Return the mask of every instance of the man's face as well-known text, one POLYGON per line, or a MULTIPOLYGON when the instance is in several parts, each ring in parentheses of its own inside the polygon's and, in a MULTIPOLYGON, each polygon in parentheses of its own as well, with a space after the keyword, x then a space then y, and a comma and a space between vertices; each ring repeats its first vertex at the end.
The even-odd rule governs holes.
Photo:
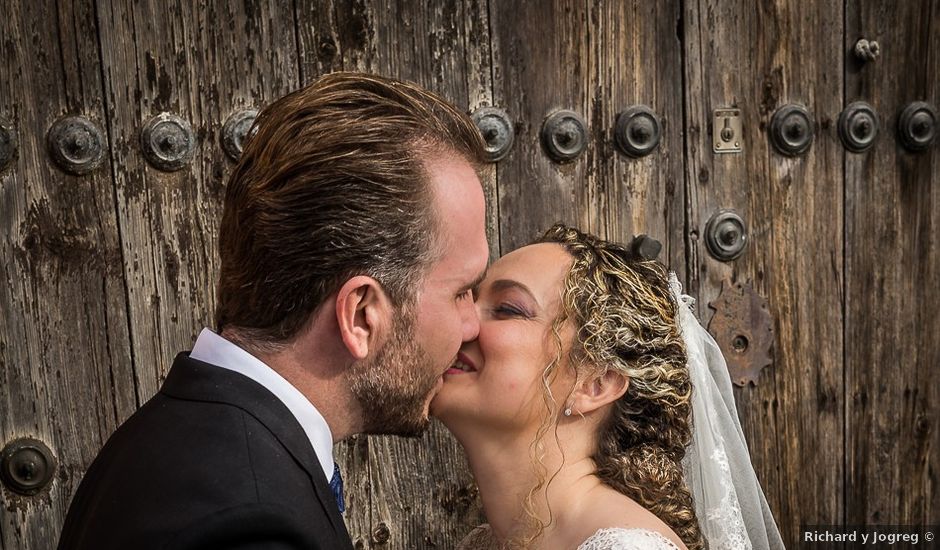
POLYGON ((441 386, 443 374, 453 362, 462 343, 475 339, 479 331, 479 321, 470 291, 484 276, 488 259, 488 245, 485 232, 485 202, 481 184, 471 164, 454 155, 439 155, 426 161, 440 228, 441 254, 419 285, 414 305, 397 312, 391 336, 373 360, 361 364, 353 378, 352 389, 368 412, 363 432, 418 436, 427 427, 430 402, 441 386))

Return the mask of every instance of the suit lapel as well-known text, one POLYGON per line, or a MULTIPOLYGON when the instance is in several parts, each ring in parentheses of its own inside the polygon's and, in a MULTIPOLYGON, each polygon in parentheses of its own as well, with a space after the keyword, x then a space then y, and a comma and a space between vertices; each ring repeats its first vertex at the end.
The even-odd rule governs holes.
POLYGON ((224 403, 238 407, 254 417, 271 431, 297 463, 302 467, 309 477, 315 493, 334 530, 348 542, 349 537, 345 524, 338 510, 335 499, 326 479, 321 465, 302 427, 287 407, 271 392, 253 380, 238 373, 190 358, 187 352, 179 353, 160 391, 168 396, 190 400, 224 403))

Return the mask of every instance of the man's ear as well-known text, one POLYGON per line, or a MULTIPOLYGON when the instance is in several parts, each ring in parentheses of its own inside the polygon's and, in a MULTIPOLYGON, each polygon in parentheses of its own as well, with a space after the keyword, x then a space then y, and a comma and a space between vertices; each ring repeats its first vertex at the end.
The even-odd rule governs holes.
POLYGON ((624 395, 629 387, 629 378, 623 374, 613 370, 608 370, 603 374, 589 378, 581 383, 572 394, 566 407, 571 409, 573 415, 585 415, 615 401, 624 395))
POLYGON ((342 342, 354 359, 360 360, 365 358, 376 349, 391 327, 393 310, 391 301, 378 281, 368 276, 355 276, 344 283, 338 291, 336 299, 336 318, 342 342))

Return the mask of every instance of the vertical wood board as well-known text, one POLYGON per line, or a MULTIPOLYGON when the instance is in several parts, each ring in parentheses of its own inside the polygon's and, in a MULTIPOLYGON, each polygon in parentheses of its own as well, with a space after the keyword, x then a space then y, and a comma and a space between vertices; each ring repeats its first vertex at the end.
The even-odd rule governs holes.
POLYGON ((737 405, 754 466, 787 544, 796 544, 800 523, 833 524, 843 519, 843 420, 842 267, 842 149, 834 125, 842 104, 841 1, 803 3, 780 1, 760 3, 699 0, 686 4, 685 42, 687 158, 685 179, 688 195, 689 289, 698 299, 700 319, 707 324, 713 312, 706 305, 717 298, 724 280, 748 282, 768 301, 776 335, 772 365, 763 371, 757 386, 736 390, 737 405), (814 145, 805 155, 790 158, 782 155, 770 146, 768 131, 774 111, 788 103, 803 104, 815 126, 814 145), (743 255, 730 263, 716 261, 706 250, 705 232, 707 220, 720 209, 733 209, 745 219, 749 242, 743 255), (712 118, 715 108, 740 108, 743 122, 743 153, 713 154, 712 118))
POLYGON ((52 482, 36 496, 24 497, 0 487, 0 549, 47 548, 54 546, 70 497, 86 468, 109 435, 135 407, 119 230, 114 209, 114 191, 110 178, 109 145, 94 13, 84 4, 13 1, 0 23, 3 76, 0 80, 0 116, 9 119, 18 135, 19 154, 0 179, 0 346, 0 446, 25 437, 38 439, 48 446, 58 462, 52 482), (66 115, 86 117, 100 129, 104 161, 92 172, 80 176, 67 174, 53 165, 46 144, 46 134, 55 121, 66 115))
POLYGON ((936 525, 940 519, 940 492, 937 487, 940 441, 937 406, 940 401, 940 345, 936 339, 940 333, 940 295, 934 290, 940 275, 940 142, 920 153, 910 153, 900 145, 897 133, 899 112, 912 101, 926 101, 940 107, 940 1, 887 2, 848 1, 844 47, 847 52, 845 102, 867 101, 877 114, 881 127, 875 146, 861 154, 847 153, 845 162, 846 208, 845 302, 846 364, 846 523, 854 524, 936 525), (851 52, 858 38, 878 41, 882 54, 871 63, 860 63, 851 52))

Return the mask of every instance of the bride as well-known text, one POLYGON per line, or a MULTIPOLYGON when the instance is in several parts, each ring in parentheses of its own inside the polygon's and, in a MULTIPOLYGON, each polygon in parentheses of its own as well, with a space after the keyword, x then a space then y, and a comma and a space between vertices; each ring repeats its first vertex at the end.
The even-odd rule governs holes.
POLYGON ((716 383, 703 358, 715 361, 701 329, 664 267, 659 262, 640 260, 621 247, 559 224, 535 243, 508 254, 493 264, 474 295, 480 318, 479 338, 463 345, 431 409, 464 447, 489 523, 468 534, 460 549, 535 548, 550 550, 702 549, 707 548, 783 548, 750 464, 730 398, 730 388, 716 383), (726 427, 715 431, 715 419, 725 419, 726 427), (702 413, 694 401, 709 399, 702 413), (730 478, 728 451, 736 478, 730 478), (693 407, 697 423, 693 431, 693 407))

